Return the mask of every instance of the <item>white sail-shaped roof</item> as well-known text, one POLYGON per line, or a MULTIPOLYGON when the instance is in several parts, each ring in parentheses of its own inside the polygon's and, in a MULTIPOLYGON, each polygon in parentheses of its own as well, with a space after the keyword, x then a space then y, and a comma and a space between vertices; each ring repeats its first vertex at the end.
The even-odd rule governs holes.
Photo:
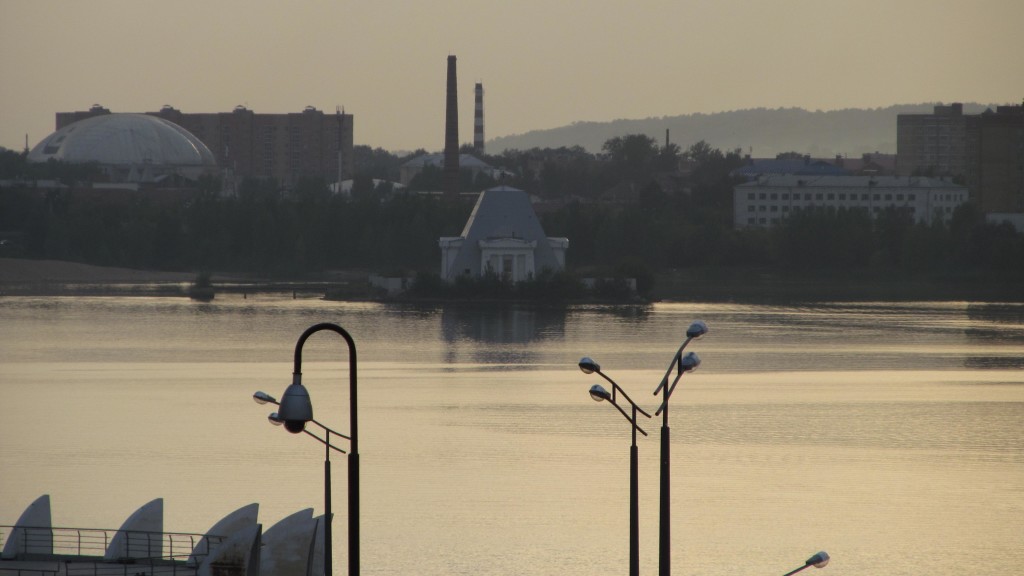
POLYGON ((163 498, 157 498, 142 506, 127 518, 111 540, 104 557, 108 561, 119 561, 131 558, 156 558, 162 556, 163 537, 163 498))
POLYGON ((211 546, 210 536, 216 537, 229 538, 238 532, 249 529, 257 524, 259 503, 251 503, 232 512, 213 525, 194 548, 188 560, 188 565, 197 565, 209 554, 211 549, 217 546, 211 546))
POLYGON ((2 553, 2 559, 14 559, 20 554, 53 554, 53 541, 50 499, 49 495, 43 495, 30 504, 19 518, 7 537, 2 553))

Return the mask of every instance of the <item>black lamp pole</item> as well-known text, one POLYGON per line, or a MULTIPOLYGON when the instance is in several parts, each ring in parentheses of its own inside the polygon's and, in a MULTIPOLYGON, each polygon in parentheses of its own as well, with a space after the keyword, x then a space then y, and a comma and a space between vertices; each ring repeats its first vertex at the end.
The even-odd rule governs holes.
POLYGON ((639 576, 639 514, 638 491, 638 448, 636 442, 636 433, 638 429, 636 424, 637 406, 632 404, 632 443, 630 449, 630 576, 639 576))
POLYGON ((324 553, 324 576, 332 576, 333 556, 332 520, 333 516, 331 500, 331 474, 330 451, 335 450, 344 454, 345 450, 333 446, 330 442, 331 433, 346 439, 351 439, 347 436, 338 433, 314 420, 310 420, 325 431, 325 440, 306 430, 303 431, 325 445, 324 477, 325 493, 324 536, 325 540, 324 553))
MULTIPOLYGON (((335 446, 330 442, 331 434, 346 439, 351 438, 326 426, 314 419, 309 420, 325 431, 325 438, 321 438, 307 429, 301 430, 306 434, 312 437, 325 446, 324 481, 325 498, 324 531, 325 546, 324 555, 324 576, 332 576, 332 538, 331 523, 327 520, 333 518, 331 499, 332 490, 331 486, 330 455, 332 449, 345 455, 345 450, 335 446)), ((277 405, 281 405, 275 398, 262 392, 258 392, 253 395, 254 400, 260 404, 271 403, 277 405)), ((270 414, 268 420, 275 425, 285 424, 277 412, 270 414)))
POLYGON ((589 358, 585 358, 580 361, 579 366, 584 373, 597 373, 612 385, 612 393, 608 393, 601 385, 594 385, 590 390, 591 397, 596 401, 608 400, 625 417, 630 421, 632 430, 632 440, 630 448, 630 556, 629 561, 630 569, 629 576, 639 576, 639 510, 638 487, 638 461, 637 432, 647 435, 646 431, 637 425, 637 416, 638 412, 650 419, 651 415, 637 406, 619 385, 601 371, 599 365, 589 358), (622 395, 631 406, 631 415, 628 415, 616 401, 618 393, 622 395))
MULTIPOLYGON (((357 409, 357 357, 355 344, 349 333, 340 326, 332 323, 319 323, 307 329, 300 337, 296 345, 294 356, 293 385, 301 382, 301 358, 303 345, 312 334, 324 330, 336 332, 344 338, 348 346, 349 352, 350 398, 350 451, 348 455, 348 466, 349 568, 349 576, 358 576, 360 567, 359 544, 359 471, 357 409)), ((325 521, 325 539, 329 544, 331 536, 331 518, 328 511, 325 521)), ((329 566, 332 555, 331 547, 328 543, 325 547, 325 565, 329 566)), ((325 477, 329 479, 330 475, 329 459, 325 464, 325 477)), ((325 501, 330 503, 329 489, 325 501)), ((324 576, 333 576, 329 572, 324 576)))
POLYGON ((324 576, 332 576, 333 566, 333 546, 332 523, 333 516, 331 502, 331 490, 330 439, 330 432, 326 433, 324 470, 325 482, 325 496, 324 533, 325 540, 324 553, 324 576))
POLYGON ((321 323, 310 327, 300 337, 295 347, 293 378, 292 383, 286 390, 279 403, 272 397, 260 391, 252 396, 259 404, 270 402, 279 405, 279 412, 270 415, 270 421, 275 424, 283 424, 288 431, 295 434, 304 432, 326 445, 325 470, 325 510, 324 533, 325 537, 324 576, 332 576, 332 562, 333 558, 332 531, 330 449, 345 452, 330 444, 331 433, 350 440, 348 493, 349 497, 349 576, 358 576, 360 567, 359 546, 359 490, 357 404, 357 359, 355 343, 347 331, 334 323, 321 323), (350 400, 350 437, 340 434, 314 420, 309 393, 301 383, 301 356, 304 343, 313 334, 322 330, 328 330, 338 333, 346 340, 349 352, 350 400), (312 422, 326 431, 326 441, 305 429, 307 422, 312 422))
POLYGON ((700 362, 699 357, 692 353, 685 355, 681 354, 691 340, 701 337, 707 332, 707 325, 701 321, 694 321, 687 330, 687 337, 673 358, 661 382, 654 392, 654 396, 663 391, 663 402, 655 414, 661 414, 663 419, 661 430, 659 534, 659 576, 671 576, 671 558, 670 481, 670 429, 668 419, 668 402, 671 394, 683 373, 695 369, 700 362), (668 384, 668 378, 674 369, 678 373, 670 387, 668 384))

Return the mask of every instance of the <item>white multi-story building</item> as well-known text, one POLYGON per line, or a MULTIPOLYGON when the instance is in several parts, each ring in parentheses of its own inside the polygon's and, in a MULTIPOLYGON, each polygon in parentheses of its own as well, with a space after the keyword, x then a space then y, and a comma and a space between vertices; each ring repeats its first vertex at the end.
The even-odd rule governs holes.
POLYGON ((948 220, 956 207, 966 202, 969 196, 967 188, 942 179, 918 177, 874 176, 821 176, 769 175, 735 186, 733 193, 734 228, 741 228, 755 226, 763 227, 772 226, 795 212, 812 209, 860 209, 874 215, 889 208, 906 211, 918 222, 931 223, 937 219, 948 220))

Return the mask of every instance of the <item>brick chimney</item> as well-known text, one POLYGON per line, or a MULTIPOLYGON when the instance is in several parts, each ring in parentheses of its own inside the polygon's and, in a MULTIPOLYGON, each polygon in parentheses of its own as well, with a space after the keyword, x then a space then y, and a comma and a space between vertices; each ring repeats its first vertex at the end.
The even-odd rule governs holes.
POLYGON ((484 126, 483 103, 483 84, 478 82, 475 86, 475 106, 474 129, 474 146, 475 152, 479 155, 484 154, 484 126))
POLYGON ((446 195, 453 197, 458 195, 459 167, 458 105, 457 92, 456 57, 449 54, 447 62, 447 92, 444 160, 444 178, 446 195))

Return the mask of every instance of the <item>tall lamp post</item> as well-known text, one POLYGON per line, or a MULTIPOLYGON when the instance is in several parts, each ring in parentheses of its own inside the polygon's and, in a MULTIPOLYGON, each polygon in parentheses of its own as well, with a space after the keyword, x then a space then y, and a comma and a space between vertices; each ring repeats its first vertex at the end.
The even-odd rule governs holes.
POLYGON ((602 385, 596 384, 589 389, 590 396, 596 401, 609 401, 631 423, 632 433, 632 442, 630 451, 630 576, 639 576, 639 515, 638 492, 638 450, 636 442, 638 431, 646 436, 647 432, 637 425, 637 412, 651 419, 650 414, 637 406, 619 385, 601 371, 600 366, 589 357, 583 357, 579 363, 579 368, 586 374, 596 373, 613 385, 611 394, 602 385), (627 414, 616 400, 619 392, 631 406, 631 414, 627 414))
POLYGON ((824 568, 829 562, 830 558, 827 552, 823 551, 820 551, 805 561, 804 565, 787 573, 783 576, 790 576, 810 566, 813 566, 817 568, 824 568))
MULTIPOLYGON (((324 535, 325 544, 324 551, 324 576, 332 576, 332 556, 333 558, 331 521, 333 517, 332 513, 331 496, 332 492, 331 485, 330 451, 333 450, 345 454, 345 450, 335 446, 331 442, 331 434, 350 440, 350 437, 336 431, 313 419, 311 422, 325 431, 325 438, 321 438, 312 432, 304 429, 304 433, 312 437, 325 446, 324 476, 325 494, 324 535)), ((252 394, 254 401, 259 404, 270 404, 281 405, 275 398, 261 391, 252 394)), ((276 426, 281 426, 284 422, 276 411, 267 416, 270 423, 276 426)))
MULTIPOLYGON (((333 331, 343 337, 348 345, 349 356, 350 448, 348 456, 349 576, 358 576, 360 568, 359 539, 359 470, 357 408, 357 357, 355 343, 347 331, 338 325, 331 323, 319 323, 305 330, 298 340, 295 348, 293 377, 292 384, 286 389, 279 404, 278 418, 289 432, 297 434, 305 431, 306 423, 313 422, 319 425, 313 418, 312 404, 308 392, 301 382, 301 359, 303 345, 312 334, 325 330, 333 331)), ((331 531, 331 519, 329 515, 325 519, 325 540, 330 541, 331 531)), ((330 567, 331 546, 325 542, 325 566, 330 567)), ((326 466, 325 475, 329 480, 329 465, 326 466)), ((328 571, 324 576, 332 576, 328 571)), ((327 497, 329 502, 329 491, 327 497)))
POLYGON ((655 414, 661 414, 663 418, 661 430, 660 489, 659 534, 659 576, 671 576, 670 524, 670 432, 668 420, 668 402, 677 383, 684 373, 695 370, 700 365, 700 359, 693 351, 684 355, 683 351, 692 340, 699 338, 707 333, 708 328, 705 322, 698 320, 691 323, 686 332, 686 338, 674 356, 661 382, 654 391, 655 397, 662 391, 664 399, 655 414), (676 375, 670 386, 667 380, 674 369, 676 375))

